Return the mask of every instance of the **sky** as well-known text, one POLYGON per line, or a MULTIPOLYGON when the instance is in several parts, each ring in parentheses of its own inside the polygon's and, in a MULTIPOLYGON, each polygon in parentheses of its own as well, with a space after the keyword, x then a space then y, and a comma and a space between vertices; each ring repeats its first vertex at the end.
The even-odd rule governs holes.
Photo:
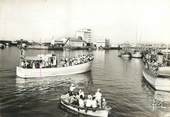
POLYGON ((76 31, 82 28, 91 28, 92 30, 93 41, 102 41, 106 38, 109 38, 112 43, 120 43, 124 42, 139 43, 143 42, 156 43, 170 43, 170 0, 0 0, 0 39, 9 40, 16 40, 22 38, 28 40, 41 41, 45 41, 54 39, 58 39, 62 38, 66 36, 75 36, 76 31))

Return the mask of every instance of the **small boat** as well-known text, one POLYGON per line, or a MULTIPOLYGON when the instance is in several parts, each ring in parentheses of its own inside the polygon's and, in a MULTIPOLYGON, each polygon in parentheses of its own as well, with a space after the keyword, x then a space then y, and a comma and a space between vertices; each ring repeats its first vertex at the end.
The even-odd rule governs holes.
POLYGON ((130 58, 131 56, 131 54, 129 53, 121 53, 117 56, 124 58, 130 58))
POLYGON ((5 45, 0 43, 0 49, 4 49, 5 47, 5 45))
POLYGON ((142 58, 142 56, 141 52, 137 51, 136 51, 131 54, 132 58, 142 58))
POLYGON ((41 50, 46 49, 44 50, 48 49, 48 46, 42 45, 31 45, 26 48, 28 49, 34 49, 41 50))
POLYGON ((66 95, 62 95, 60 99, 61 106, 65 109, 67 109, 67 110, 75 113, 78 114, 86 115, 96 117, 108 117, 109 111, 111 108, 109 107, 104 108, 106 109, 98 109, 95 111, 91 110, 93 109, 88 109, 87 113, 84 108, 81 108, 78 106, 71 104, 67 101, 68 95, 67 93, 66 95))
POLYGON ((145 68, 143 71, 143 75, 145 79, 155 90, 166 91, 170 91, 170 77, 165 77, 157 75, 156 75, 152 72, 149 70, 145 68))
POLYGON ((91 69, 93 58, 93 56, 91 55, 88 56, 88 55, 85 57, 89 57, 87 61, 87 58, 86 61, 82 63, 77 64, 73 64, 69 65, 70 63, 67 62, 67 65, 65 63, 61 64, 59 64, 65 61, 61 61, 57 60, 55 55, 49 54, 47 55, 41 55, 33 57, 25 57, 22 61, 26 62, 29 65, 20 65, 16 67, 16 75, 20 77, 26 78, 35 77, 46 77, 53 76, 64 75, 68 75, 82 73, 92 70, 91 69), (41 65, 41 64, 45 64, 45 65, 41 65), (49 65, 46 65, 47 63, 49 65), (67 66, 63 66, 64 65, 65 65, 67 66), (33 64, 34 62, 34 66, 33 64), (50 62, 50 66, 49 64, 50 62), (54 62, 51 62, 52 61, 54 62))

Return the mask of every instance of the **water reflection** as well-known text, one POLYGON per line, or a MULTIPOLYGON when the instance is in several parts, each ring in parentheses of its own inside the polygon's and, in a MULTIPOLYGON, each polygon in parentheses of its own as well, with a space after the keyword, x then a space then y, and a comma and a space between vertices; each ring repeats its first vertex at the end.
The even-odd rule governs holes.
POLYGON ((160 91, 154 90, 143 78, 142 81, 142 86, 148 95, 148 99, 150 100, 151 104, 150 104, 152 108, 152 111, 155 112, 158 117, 169 117, 170 115, 170 92, 160 91))

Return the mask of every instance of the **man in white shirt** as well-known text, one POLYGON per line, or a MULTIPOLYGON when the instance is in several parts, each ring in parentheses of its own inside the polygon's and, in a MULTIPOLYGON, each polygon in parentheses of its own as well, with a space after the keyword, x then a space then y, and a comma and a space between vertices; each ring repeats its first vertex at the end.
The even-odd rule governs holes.
POLYGON ((101 102, 102 94, 100 89, 97 89, 97 93, 96 91, 95 96, 97 102, 100 108, 101 106, 101 102))
POLYGON ((75 88, 74 84, 71 84, 71 85, 69 89, 69 96, 72 96, 74 91, 76 87, 75 88))
POLYGON ((86 105, 86 111, 85 109, 86 113, 90 107, 91 109, 92 103, 92 96, 90 95, 88 95, 88 100, 87 98, 86 103, 85 107, 86 105))

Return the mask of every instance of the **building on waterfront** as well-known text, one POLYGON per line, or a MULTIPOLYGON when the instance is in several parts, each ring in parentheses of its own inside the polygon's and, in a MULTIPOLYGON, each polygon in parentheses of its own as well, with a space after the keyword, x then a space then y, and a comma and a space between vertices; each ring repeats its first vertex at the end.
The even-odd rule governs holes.
POLYGON ((64 47, 64 45, 65 45, 63 40, 52 40, 50 45, 52 46, 59 47, 64 47))
POLYGON ((105 42, 103 41, 100 41, 96 42, 97 49, 98 48, 104 48, 105 46, 105 42))
POLYGON ((73 48, 77 48, 82 49, 86 47, 87 47, 87 42, 83 40, 80 38, 76 38, 70 37, 70 39, 69 37, 65 43, 65 47, 73 48))
POLYGON ((76 33, 76 38, 81 38, 81 40, 83 40, 87 42, 87 43, 91 43, 92 41, 92 30, 90 29, 85 28, 78 30, 76 33))
POLYGON ((105 39, 105 48, 110 48, 110 39, 105 39))

